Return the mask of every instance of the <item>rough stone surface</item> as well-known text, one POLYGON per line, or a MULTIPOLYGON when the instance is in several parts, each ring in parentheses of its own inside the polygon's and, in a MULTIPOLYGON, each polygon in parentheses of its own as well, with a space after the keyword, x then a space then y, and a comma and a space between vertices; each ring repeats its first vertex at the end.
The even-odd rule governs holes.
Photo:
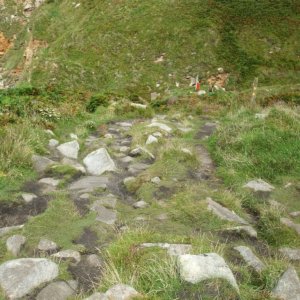
POLYGON ((141 247, 147 248, 152 247, 158 247, 164 249, 166 249, 169 255, 172 256, 176 256, 181 255, 188 254, 191 252, 192 248, 192 246, 187 244, 178 244, 160 243, 144 243, 140 245, 142 246, 141 247))
POLYGON ((245 226, 238 226, 226 229, 228 231, 241 232, 245 232, 249 237, 253 238, 257 238, 257 231, 251 226, 243 225, 245 226))
POLYGON ((122 284, 118 284, 110 288, 106 293, 106 297, 107 295, 108 299, 119 300, 130 300, 134 298, 135 297, 140 296, 140 295, 135 289, 128 285, 122 284))
POLYGON ((134 159, 133 158, 129 156, 126 156, 120 159, 120 161, 124 163, 129 163, 133 161, 134 159))
POLYGON ((6 242, 6 246, 8 251, 10 252, 15 256, 17 256, 18 255, 20 251, 22 246, 25 244, 26 240, 26 239, 24 236, 20 235, 14 235, 10 237, 9 237, 6 242))
POLYGON ((239 252, 239 253, 243 258, 246 263, 256 271, 259 272, 263 271, 266 267, 256 255, 255 257, 255 255, 250 248, 243 246, 234 247, 235 250, 239 252))
POLYGON ((139 201, 133 204, 133 207, 137 209, 140 209, 148 207, 149 205, 148 203, 142 200, 140 201, 139 201))
POLYGON ((228 281, 236 290, 238 290, 238 286, 232 272, 222 257, 215 253, 206 253, 208 254, 192 255, 187 254, 178 256, 179 267, 180 271, 180 275, 182 279, 188 282, 195 284, 204 280, 216 278, 224 279, 228 281))
POLYGON ((294 230, 298 233, 299 236, 300 234, 300 224, 297 224, 293 222, 287 218, 280 218, 280 222, 285 225, 294 230))
POLYGON ((54 187, 58 186, 58 185, 60 181, 56 179, 50 178, 43 178, 39 180, 39 183, 47 185, 54 187))
POLYGON ((161 181, 162 180, 158 177, 155 177, 151 179, 151 182, 155 184, 159 184, 161 181))
POLYGON ((50 148, 53 148, 59 145, 59 141, 55 139, 50 139, 48 145, 50 148))
POLYGON ((168 133, 172 132, 172 128, 171 128, 165 124, 163 123, 157 122, 153 122, 150 124, 146 126, 151 128, 153 127, 157 127, 164 131, 168 133))
POLYGON ((133 174, 135 174, 147 169, 147 168, 151 167, 147 164, 141 163, 134 163, 129 166, 128 171, 133 174))
POLYGON ((86 300, 109 300, 107 296, 105 295, 107 294, 101 293, 96 293, 92 294, 90 297, 83 299, 86 300))
POLYGON ((105 148, 101 148, 95 151, 94 151, 86 156, 83 161, 85 166, 86 166, 88 173, 92 174, 93 175, 100 175, 107 171, 115 171, 116 167, 114 162, 109 155, 106 149, 105 148))
POLYGON ((55 242, 45 239, 41 239, 39 242, 38 246, 38 250, 43 251, 56 251, 58 248, 57 244, 55 242))
POLYGON ((151 135, 149 135, 146 142, 146 145, 149 145, 153 143, 157 143, 158 141, 158 140, 155 136, 151 135))
POLYGON ((278 250, 286 257, 290 260, 295 261, 300 261, 300 248, 294 249, 289 248, 285 247, 286 248, 282 248, 278 250))
POLYGON ((94 203, 91 208, 91 210, 96 212, 97 214, 96 220, 102 222, 106 224, 112 225, 116 222, 117 218, 117 215, 115 211, 111 209, 109 209, 102 205, 98 203, 94 203))
POLYGON ((70 137, 71 139, 78 140, 78 136, 76 134, 72 133, 71 132, 70 137))
POLYGON ((20 229, 24 227, 24 225, 19 225, 15 226, 5 227, 0 228, 0 237, 12 231, 20 229))
POLYGON ((33 166, 35 170, 39 173, 41 173, 45 171, 50 165, 55 164, 55 162, 45 157, 40 156, 36 155, 33 155, 32 158, 33 166))
POLYGON ((120 152, 125 153, 129 151, 131 149, 127 146, 121 146, 119 149, 120 152))
POLYGON ((132 176, 130 176, 125 178, 124 178, 123 182, 125 185, 130 182, 132 182, 136 180, 136 178, 132 176))
POLYGON ((94 208, 94 209, 99 206, 105 206, 107 208, 115 208, 115 207, 117 203, 117 199, 114 195, 110 194, 107 195, 103 196, 102 196, 98 199, 92 204, 92 208, 94 208))
POLYGON ((64 156, 73 159, 77 159, 78 157, 79 147, 80 149, 79 143, 76 140, 62 144, 61 145, 57 147, 57 150, 64 156))
POLYGON ((77 263, 80 262, 81 258, 81 256, 79 252, 74 250, 68 249, 69 250, 64 250, 51 255, 53 257, 64 260, 71 260, 77 263))
POLYGON ((27 193, 23 193, 21 196, 24 201, 24 202, 29 203, 33 201, 34 199, 38 198, 35 194, 27 193))
POLYGON ((96 189, 101 188, 106 188, 109 181, 109 178, 105 176, 98 177, 96 176, 86 176, 76 181, 69 186, 69 190, 75 190, 73 191, 80 190, 83 192, 91 192, 96 189))
POLYGON ((39 286, 44 283, 50 282, 58 276, 59 270, 57 265, 51 261, 47 259, 39 258, 24 258, 8 261, 0 265, 0 285, 4 292, 6 296, 10 299, 16 299, 21 298, 32 291, 39 286))
POLYGON ((41 290, 39 294, 37 295, 36 300, 63 300, 67 299, 72 296, 75 295, 76 289, 76 281, 73 285, 71 282, 72 287, 67 283, 63 281, 57 281, 59 282, 55 282, 51 283, 41 290), (74 288, 74 284, 75 286, 75 290, 74 288))
POLYGON ((86 170, 84 166, 79 163, 78 162, 66 157, 65 156, 62 160, 62 164, 64 165, 68 165, 81 172, 84 174, 86 173, 86 170))
POLYGON ((232 222, 234 222, 246 225, 249 223, 237 215, 233 212, 226 208, 222 206, 218 203, 214 201, 210 198, 207 199, 208 205, 208 209, 214 213, 216 215, 222 219, 225 220, 232 222))
POLYGON ((290 216, 292 217, 296 217, 300 216, 300 211, 297 211, 289 213, 290 216))
POLYGON ((260 179, 255 180, 249 181, 245 186, 244 184, 244 188, 247 188, 254 192, 256 194, 263 197, 268 196, 274 189, 274 187, 266 182, 260 179))
POLYGON ((290 267, 281 277, 278 282, 275 288, 273 289, 272 294, 280 299, 285 300, 300 300, 300 281, 296 271, 293 267, 290 267))

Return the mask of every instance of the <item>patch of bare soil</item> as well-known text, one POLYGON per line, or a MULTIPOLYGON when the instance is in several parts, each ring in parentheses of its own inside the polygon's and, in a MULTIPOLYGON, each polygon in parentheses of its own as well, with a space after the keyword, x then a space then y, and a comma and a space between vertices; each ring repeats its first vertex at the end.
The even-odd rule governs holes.
POLYGON ((12 42, 4 36, 3 32, 0 32, 0 57, 4 55, 9 49, 12 45, 12 42))

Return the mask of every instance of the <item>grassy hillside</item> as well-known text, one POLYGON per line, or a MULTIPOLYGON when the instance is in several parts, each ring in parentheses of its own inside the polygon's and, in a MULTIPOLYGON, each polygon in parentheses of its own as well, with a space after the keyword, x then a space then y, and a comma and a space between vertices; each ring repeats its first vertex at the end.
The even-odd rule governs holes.
MULTIPOLYGON (((30 37, 47 43, 49 47, 38 50, 29 68, 25 68, 21 80, 31 80, 33 84, 56 84, 63 88, 70 87, 92 90, 133 90, 140 93, 148 93, 155 88, 155 83, 160 82, 163 90, 174 86, 176 81, 184 83, 186 75, 200 75, 205 79, 220 66, 231 74, 228 88, 248 87, 257 75, 261 85, 292 84, 299 76, 299 1, 276 1, 264 0, 259 2, 251 0, 243 1, 209 0, 199 1, 194 0, 184 1, 168 0, 162 1, 152 0, 140 2, 136 0, 111 2, 94 0, 84 1, 77 7, 69 0, 62 1, 47 1, 39 8, 34 11, 29 22, 20 32, 19 24, 15 31, 2 20, 3 27, 10 37, 17 32, 17 38, 14 46, 2 60, 4 67, 11 70, 23 67, 23 53, 30 37), (164 61, 158 64, 153 63, 162 53, 166 53, 164 61)), ((6 0, 7 9, 0 13, 9 15, 12 0, 6 0)))

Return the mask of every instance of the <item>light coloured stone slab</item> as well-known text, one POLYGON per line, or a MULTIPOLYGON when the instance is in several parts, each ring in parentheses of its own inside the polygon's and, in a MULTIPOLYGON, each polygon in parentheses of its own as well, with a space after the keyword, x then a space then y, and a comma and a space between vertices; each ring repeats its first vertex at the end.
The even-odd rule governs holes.
POLYGON ((73 159, 77 159, 78 158, 78 154, 80 147, 78 142, 76 140, 62 144, 56 148, 63 156, 73 159))

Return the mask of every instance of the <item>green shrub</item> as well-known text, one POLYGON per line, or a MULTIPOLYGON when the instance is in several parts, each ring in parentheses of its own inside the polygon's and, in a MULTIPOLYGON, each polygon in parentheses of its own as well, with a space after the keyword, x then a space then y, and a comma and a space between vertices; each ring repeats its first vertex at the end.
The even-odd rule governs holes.
POLYGON ((91 113, 95 112, 98 107, 101 106, 107 107, 109 105, 109 101, 107 96, 102 94, 98 94, 91 96, 91 97, 87 104, 86 105, 86 110, 91 113))

